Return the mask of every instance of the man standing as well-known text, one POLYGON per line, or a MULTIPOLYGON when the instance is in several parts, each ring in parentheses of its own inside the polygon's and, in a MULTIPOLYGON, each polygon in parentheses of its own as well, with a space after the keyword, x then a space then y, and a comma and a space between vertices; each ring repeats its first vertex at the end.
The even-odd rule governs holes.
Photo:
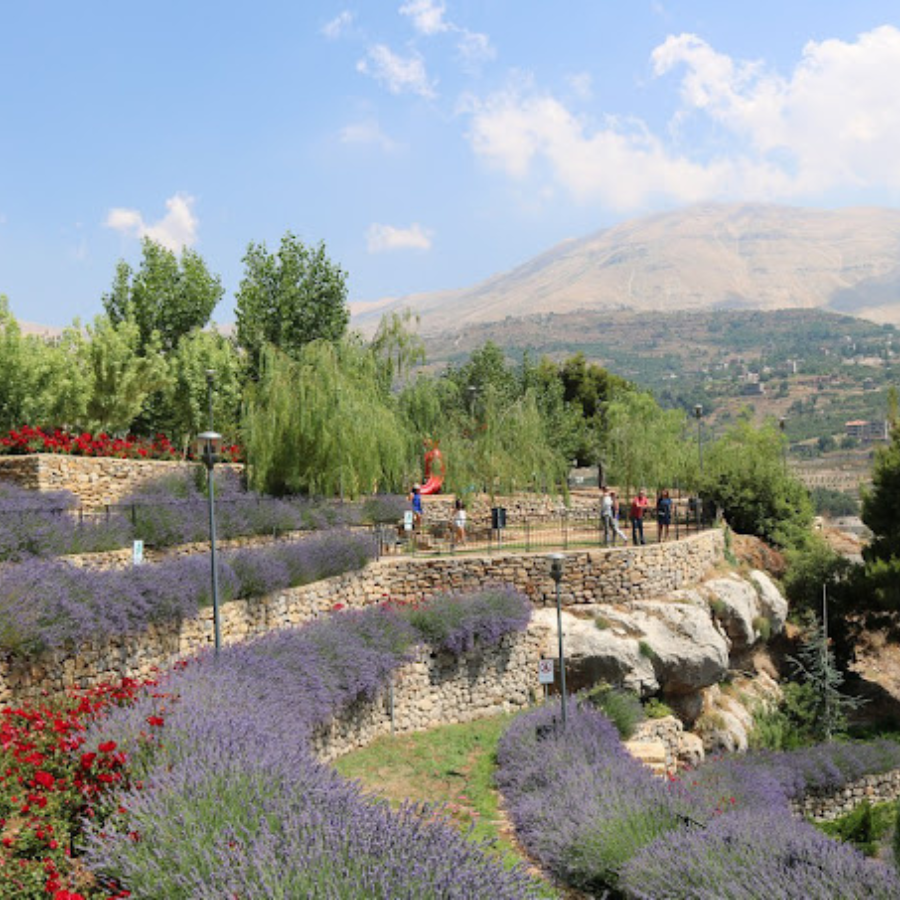
POLYGON ((634 545, 642 544, 646 543, 644 535, 643 524, 644 514, 649 506, 649 502, 645 488, 641 489, 632 502, 630 513, 632 526, 632 539, 634 545))

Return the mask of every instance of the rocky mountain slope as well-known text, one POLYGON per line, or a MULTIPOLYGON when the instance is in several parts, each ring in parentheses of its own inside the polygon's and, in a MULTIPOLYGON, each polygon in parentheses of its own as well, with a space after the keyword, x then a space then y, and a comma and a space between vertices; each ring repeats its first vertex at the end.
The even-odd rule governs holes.
POLYGON ((869 208, 827 210, 751 204, 721 204, 696 206, 637 219, 558 246, 516 268, 469 288, 417 295, 366 305, 355 310, 355 324, 366 329, 387 310, 410 307, 420 314, 422 334, 456 330, 468 324, 541 313, 565 313, 584 308, 639 311, 674 310, 819 308, 830 309, 877 321, 900 324, 900 210, 869 208))

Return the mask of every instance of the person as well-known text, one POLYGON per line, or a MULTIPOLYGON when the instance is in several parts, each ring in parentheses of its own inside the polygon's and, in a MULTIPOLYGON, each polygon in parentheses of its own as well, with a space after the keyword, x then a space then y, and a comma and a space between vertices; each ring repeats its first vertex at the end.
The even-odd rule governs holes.
POLYGON ((613 514, 613 505, 611 492, 604 486, 601 490, 600 516, 603 529, 604 541, 604 545, 609 546, 611 536, 615 542, 615 536, 613 514))
POLYGON ((413 485, 412 491, 408 498, 410 500, 413 514, 413 526, 417 531, 421 525, 423 512, 422 501, 420 492, 421 486, 417 483, 413 485))
POLYGON ((658 540, 663 541, 668 540, 672 514, 672 501, 668 490, 664 489, 657 500, 658 540))
POLYGON ((466 536, 465 532, 467 515, 463 501, 457 497, 455 504, 455 509, 453 521, 454 537, 455 542, 462 545, 466 544, 466 536))
MULTIPOLYGON (((610 490, 609 493, 611 499, 612 513, 612 526, 614 535, 622 540, 623 545, 626 545, 628 542, 626 534, 622 531, 619 525, 619 515, 620 511, 618 498, 615 490, 610 490)), ((613 545, 615 545, 615 536, 613 540, 613 545)))
POLYGON ((644 514, 650 504, 645 489, 641 489, 632 502, 630 512, 632 528, 632 539, 634 545, 647 543, 644 536, 643 521, 644 514))

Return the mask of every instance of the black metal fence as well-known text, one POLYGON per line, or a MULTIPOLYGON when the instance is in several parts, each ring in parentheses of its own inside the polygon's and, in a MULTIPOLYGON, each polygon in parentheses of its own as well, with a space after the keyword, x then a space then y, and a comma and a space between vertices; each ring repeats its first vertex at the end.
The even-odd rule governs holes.
POLYGON ((661 525, 653 509, 648 509, 642 521, 642 527, 634 525, 627 517, 615 522, 612 528, 605 526, 598 512, 574 511, 559 515, 531 519, 508 517, 504 528, 494 528, 491 519, 469 521, 461 535, 452 522, 424 524, 418 528, 411 529, 405 526, 376 526, 380 554, 402 553, 416 555, 474 554, 584 549, 654 543, 677 539, 709 529, 715 522, 715 510, 704 511, 702 504, 692 501, 673 505, 669 527, 661 525))

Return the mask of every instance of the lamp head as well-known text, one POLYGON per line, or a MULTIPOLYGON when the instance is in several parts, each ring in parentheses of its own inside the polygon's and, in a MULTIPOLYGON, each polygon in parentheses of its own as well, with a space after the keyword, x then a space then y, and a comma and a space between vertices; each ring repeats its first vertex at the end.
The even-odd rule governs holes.
POLYGON ((696 404, 694 408, 694 414, 697 419, 702 418, 703 408, 702 404, 696 404))
POLYGON ((548 558, 550 561, 550 575, 558 585, 561 580, 564 569, 566 557, 560 553, 549 554, 548 558))
POLYGON ((210 469, 219 461, 222 443, 222 435, 215 432, 203 432, 196 437, 195 444, 195 456, 199 459, 210 469))

